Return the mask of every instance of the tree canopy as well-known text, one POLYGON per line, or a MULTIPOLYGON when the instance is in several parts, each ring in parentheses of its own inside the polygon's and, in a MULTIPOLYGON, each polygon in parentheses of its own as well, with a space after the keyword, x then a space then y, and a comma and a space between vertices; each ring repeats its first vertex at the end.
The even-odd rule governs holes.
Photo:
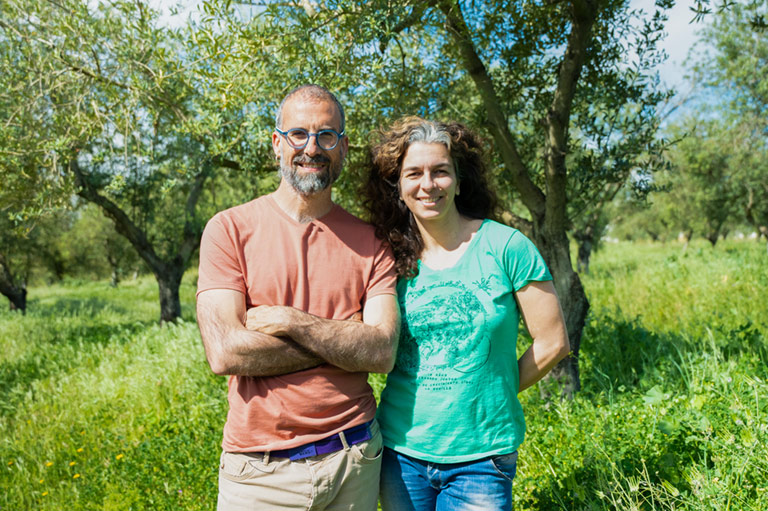
POLYGON ((356 195, 368 134, 406 113, 465 122, 486 136, 505 220, 532 237, 552 270, 565 313, 574 354, 561 369, 572 389, 578 388, 578 356, 581 334, 589 305, 571 261, 568 234, 624 186, 637 184, 658 166, 658 108, 669 95, 660 88, 653 68, 665 57, 658 47, 669 2, 662 2, 650 13, 632 10, 625 1, 491 2, 444 0, 419 1, 245 2, 205 1, 200 19, 177 29, 159 27, 157 14, 142 1, 86 4, 72 0, 41 2, 11 0, 3 3, 0 24, 3 69, 10 69, 0 94, 4 122, 11 128, 0 139, 0 177, 10 180, 4 210, 35 212, 53 202, 66 202, 72 191, 98 205, 139 253, 158 278, 166 319, 175 315, 173 290, 193 255, 204 220, 215 210, 274 185, 269 149, 274 110, 285 92, 302 83, 317 82, 335 91, 346 106, 352 143, 347 175, 335 188, 336 200, 359 212, 356 195), (221 173, 221 169, 246 169, 251 184, 242 171, 221 173))

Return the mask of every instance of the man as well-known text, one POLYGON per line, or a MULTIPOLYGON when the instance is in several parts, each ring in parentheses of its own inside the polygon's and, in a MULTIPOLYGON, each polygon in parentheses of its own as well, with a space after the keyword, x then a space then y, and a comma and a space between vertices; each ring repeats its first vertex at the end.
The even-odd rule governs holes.
POLYGON ((230 375, 228 398, 230 407, 224 432, 219 478, 218 510, 289 509, 334 510, 376 510, 382 439, 374 419, 375 401, 367 381, 367 372, 389 372, 393 366, 400 319, 394 288, 395 280, 391 250, 373 235, 373 228, 331 202, 331 184, 339 176, 348 147, 342 106, 327 89, 309 84, 291 91, 280 105, 271 144, 280 163, 281 183, 275 192, 217 214, 207 224, 201 244, 197 302, 197 317, 208 361, 214 373, 230 375))

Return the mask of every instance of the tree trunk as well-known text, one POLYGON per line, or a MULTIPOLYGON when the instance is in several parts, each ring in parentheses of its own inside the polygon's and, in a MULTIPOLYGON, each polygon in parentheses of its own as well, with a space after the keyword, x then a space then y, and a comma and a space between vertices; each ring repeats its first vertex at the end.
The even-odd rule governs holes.
POLYGON ((682 251, 684 255, 687 251, 689 244, 692 239, 694 233, 693 229, 688 229, 684 231, 683 230, 684 245, 682 251))
POLYGON ((167 258, 160 257, 150 241, 146 231, 142 229, 115 203, 99 193, 90 183, 80 167, 75 155, 68 165, 75 176, 80 189, 78 193, 81 197, 99 206, 105 214, 114 222, 117 232, 126 238, 136 250, 138 254, 147 264, 153 273, 158 283, 161 313, 160 322, 173 322, 181 316, 181 308, 179 296, 179 288, 183 275, 192 255, 199 247, 202 232, 192 221, 195 214, 195 209, 205 181, 209 175, 209 170, 205 169, 196 177, 188 195, 184 213, 186 218, 181 239, 174 254, 167 258))
POLYGON ((10 302, 10 307, 9 307, 11 311, 19 310, 24 314, 26 313, 27 297, 27 289, 23 287, 15 289, 17 290, 9 294, 2 293, 9 298, 10 302))
POLYGON ((0 293, 8 298, 10 302, 10 310, 19 310, 25 315, 27 301, 27 292, 26 285, 22 284, 17 284, 5 262, 0 254, 0 293))
POLYGON ((181 317, 181 307, 180 303, 179 290, 184 271, 184 267, 172 267, 164 269, 165 271, 154 272, 159 288, 159 295, 161 311, 160 318, 160 322, 174 322, 181 317))
POLYGON ((578 243, 577 262, 577 271, 586 275, 590 274, 589 273, 589 263, 593 246, 591 240, 585 240, 578 243))
POLYGON ((110 283, 111 287, 117 287, 120 281, 119 258, 110 253, 108 245, 107 247, 107 257, 106 257, 111 269, 111 279, 110 283))
POLYGON ((115 269, 113 266, 111 273, 110 286, 114 288, 115 288, 119 285, 120 279, 119 272, 116 267, 115 269))
POLYGON ((578 248, 577 255, 577 271, 580 273, 589 274, 589 263, 594 244, 595 230, 591 224, 582 229, 573 232, 573 236, 577 243, 578 248))
POLYGON ((552 371, 552 376, 563 385, 563 394, 570 397, 581 388, 578 364, 580 345, 583 329, 589 308, 589 303, 578 274, 574 271, 571 263, 569 242, 564 229, 559 235, 551 234, 544 236, 540 234, 533 239, 548 265, 553 277, 555 287, 562 306, 571 349, 571 354, 558 364, 552 371))
POLYGON ((446 28, 456 44, 464 66, 473 81, 484 104, 489 130, 494 139, 497 150, 504 164, 504 171, 500 178, 509 180, 518 192, 521 200, 531 214, 533 239, 552 272, 556 289, 563 307, 572 353, 556 367, 553 375, 562 379, 566 396, 580 389, 578 356, 583 327, 590 306, 579 278, 571 264, 567 231, 567 179, 566 156, 568 152, 568 130, 572 102, 586 54, 597 13, 596 4, 590 1, 574 0, 571 4, 572 24, 563 58, 558 68, 557 86, 551 105, 546 113, 547 138, 545 143, 546 193, 534 182, 518 150, 515 137, 510 130, 508 117, 497 94, 493 80, 475 47, 472 34, 462 14, 460 4, 455 0, 438 0, 438 7, 446 17, 446 28))

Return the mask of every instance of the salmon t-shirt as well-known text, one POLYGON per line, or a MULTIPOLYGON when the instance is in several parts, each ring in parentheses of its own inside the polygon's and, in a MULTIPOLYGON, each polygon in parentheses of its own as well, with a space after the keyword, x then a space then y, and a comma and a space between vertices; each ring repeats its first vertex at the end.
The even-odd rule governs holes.
MULTIPOLYGON (((259 305, 287 305, 327 319, 347 319, 361 310, 367 299, 383 294, 395 294, 394 260, 390 248, 376 237, 372 226, 356 218, 337 205, 326 215, 309 223, 299 223, 285 213, 269 194, 247 203, 218 213, 207 224, 201 240, 198 293, 211 289, 230 289, 244 293, 247 308, 259 305)), ((222 442, 223 450, 231 452, 267 451, 294 447, 318 440, 345 429, 374 419, 376 404, 365 372, 349 372, 328 363, 305 370, 271 377, 230 376, 228 384, 229 409, 222 442)))

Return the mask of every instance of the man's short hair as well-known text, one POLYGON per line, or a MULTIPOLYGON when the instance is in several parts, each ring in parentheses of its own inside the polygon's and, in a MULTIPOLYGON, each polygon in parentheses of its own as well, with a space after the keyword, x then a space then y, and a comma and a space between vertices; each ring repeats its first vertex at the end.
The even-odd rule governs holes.
POLYGON ((288 93, 281 102, 278 108, 276 116, 276 126, 283 130, 282 121, 283 108, 287 101, 294 96, 298 95, 303 99, 307 99, 317 101, 332 101, 336 106, 340 114, 341 124, 341 133, 345 128, 345 116, 343 107, 336 97, 327 89, 321 86, 314 84, 306 84, 295 88, 288 93))

